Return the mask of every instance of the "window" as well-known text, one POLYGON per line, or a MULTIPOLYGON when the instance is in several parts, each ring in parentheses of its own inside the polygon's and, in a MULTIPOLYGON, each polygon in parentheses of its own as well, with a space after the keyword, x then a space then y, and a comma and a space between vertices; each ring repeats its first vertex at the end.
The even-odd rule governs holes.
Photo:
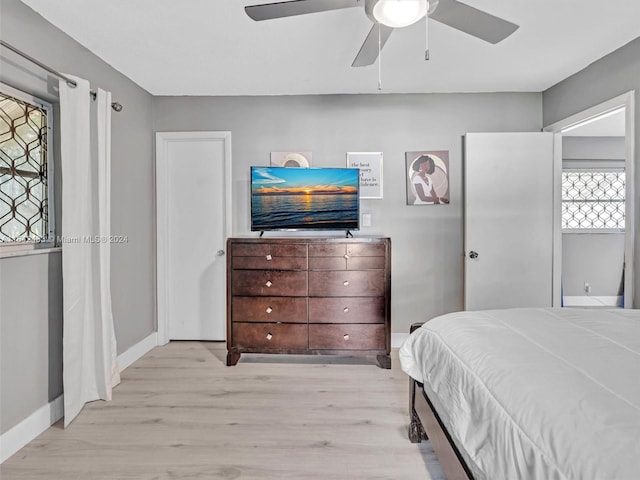
POLYGON ((52 196, 51 166, 53 165, 50 144, 50 135, 53 116, 51 105, 0 83, 0 245, 22 243, 26 245, 46 241, 53 241, 54 235, 52 210, 49 200, 52 196))
POLYGON ((599 169, 595 170, 585 169, 563 170, 562 177, 562 229, 567 230, 625 230, 625 173, 623 169, 599 169))

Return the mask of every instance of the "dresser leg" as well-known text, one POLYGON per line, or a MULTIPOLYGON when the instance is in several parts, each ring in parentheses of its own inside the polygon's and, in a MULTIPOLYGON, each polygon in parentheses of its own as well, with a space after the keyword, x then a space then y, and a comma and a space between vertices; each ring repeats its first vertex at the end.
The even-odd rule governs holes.
POLYGON ((387 369, 391 369, 391 358, 389 354, 378 354, 377 357, 377 362, 380 368, 387 369))
POLYGON ((228 351, 226 365, 229 366, 235 366, 238 362, 241 356, 242 355, 238 352, 232 351, 228 351))

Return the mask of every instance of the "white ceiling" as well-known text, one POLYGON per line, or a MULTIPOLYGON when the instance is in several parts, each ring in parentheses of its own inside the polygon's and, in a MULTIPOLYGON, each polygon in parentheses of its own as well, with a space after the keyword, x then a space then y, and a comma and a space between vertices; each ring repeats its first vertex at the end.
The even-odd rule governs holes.
MULTIPOLYGON (((354 68, 350 66, 371 26, 362 8, 354 8, 254 23, 244 12, 244 5, 270 2, 263 0, 22 0, 81 44, 152 94, 157 95, 239 95, 369 93, 378 93, 378 63, 369 67, 354 68)), ((382 53, 381 71, 382 93, 542 91, 582 69, 591 63, 640 36, 640 0, 464 0, 467 4, 520 25, 515 33, 499 44, 492 45, 433 21, 429 22, 430 61, 424 61, 425 27, 423 22, 394 31, 382 53)))

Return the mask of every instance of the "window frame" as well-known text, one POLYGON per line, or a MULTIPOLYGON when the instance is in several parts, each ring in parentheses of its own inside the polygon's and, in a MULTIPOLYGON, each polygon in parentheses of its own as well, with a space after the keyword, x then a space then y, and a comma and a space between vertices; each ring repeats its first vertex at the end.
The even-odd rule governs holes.
POLYGON ((46 111, 47 165, 47 238, 40 240, 20 241, 4 242, 0 241, 0 258, 33 253, 44 253, 56 248, 55 209, 55 179, 54 168, 55 164, 54 133, 54 109, 52 104, 35 96, 4 83, 0 82, 0 91, 4 94, 26 103, 39 107, 46 111))

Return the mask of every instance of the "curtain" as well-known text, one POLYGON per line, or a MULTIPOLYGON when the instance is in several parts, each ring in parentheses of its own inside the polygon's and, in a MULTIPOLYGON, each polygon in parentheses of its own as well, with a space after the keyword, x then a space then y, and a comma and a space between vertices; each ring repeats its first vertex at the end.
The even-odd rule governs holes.
POLYGON ((63 308, 63 375, 65 427, 69 425, 82 409, 86 402, 112 399, 112 388, 120 382, 117 364, 117 351, 111 304, 110 273, 110 156, 111 93, 97 90, 95 106, 92 105, 89 83, 83 79, 72 77, 77 83, 76 87, 69 87, 64 80, 60 82, 60 115, 62 186, 62 232, 63 308))

